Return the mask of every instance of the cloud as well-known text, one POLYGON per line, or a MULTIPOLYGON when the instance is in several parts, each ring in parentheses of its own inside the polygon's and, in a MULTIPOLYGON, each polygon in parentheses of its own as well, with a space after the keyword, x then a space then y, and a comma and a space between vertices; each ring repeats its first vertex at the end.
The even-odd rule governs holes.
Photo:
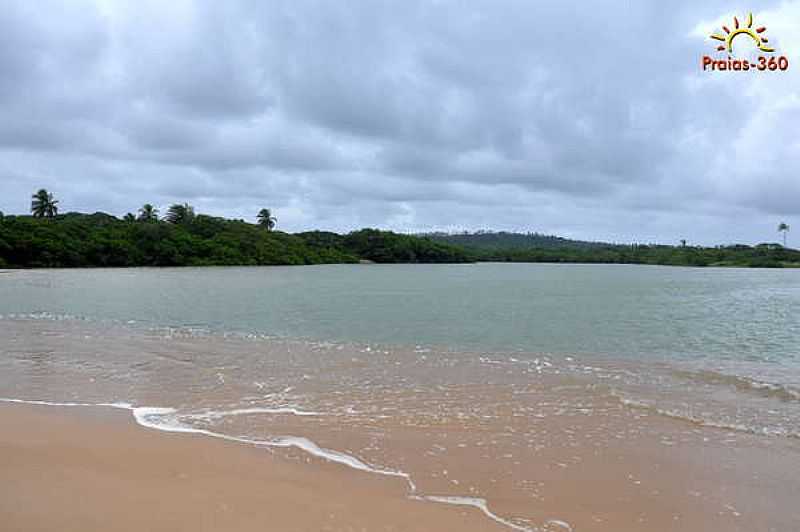
POLYGON ((262 205, 274 209, 284 229, 350 229, 367 224, 403 230, 488 228, 551 231, 582 238, 713 242, 770 240, 779 219, 800 224, 800 92, 799 2, 762 2, 751 6, 758 22, 767 26, 772 44, 792 63, 787 73, 703 73, 699 57, 716 53, 707 34, 736 15, 725 2, 582 3, 506 1, 461 3, 452 1, 356 2, 344 6, 314 1, 256 1, 28 2, 11 0, 0 15, 0 210, 23 213, 33 190, 45 185, 59 196, 64 209, 125 213, 148 201, 160 205, 187 200, 209 213, 252 219, 262 205))

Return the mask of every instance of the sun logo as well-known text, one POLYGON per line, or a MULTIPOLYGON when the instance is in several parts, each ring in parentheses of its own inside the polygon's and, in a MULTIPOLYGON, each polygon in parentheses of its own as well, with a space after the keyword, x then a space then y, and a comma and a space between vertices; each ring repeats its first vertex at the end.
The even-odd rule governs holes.
POLYGON ((768 40, 766 37, 761 35, 767 29, 763 26, 753 30, 753 16, 751 12, 747 18, 747 24, 741 27, 738 19, 734 16, 734 28, 732 32, 728 27, 723 25, 722 27, 726 35, 716 34, 711 34, 711 38, 725 43, 718 46, 717 50, 722 51, 726 50, 731 54, 733 51, 733 42, 735 38, 741 35, 747 35, 754 41, 758 49, 765 52, 774 52, 774 48, 767 46, 768 40))

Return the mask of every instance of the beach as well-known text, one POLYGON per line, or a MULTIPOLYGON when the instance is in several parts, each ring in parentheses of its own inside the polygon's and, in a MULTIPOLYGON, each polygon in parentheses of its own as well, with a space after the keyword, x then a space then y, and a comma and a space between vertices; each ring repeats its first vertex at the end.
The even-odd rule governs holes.
POLYGON ((127 414, 106 409, 72 410, 61 408, 0 404, 0 511, 4 532, 70 531, 205 531, 220 530, 247 532, 257 530, 298 531, 351 530, 402 531, 470 530, 504 530, 483 518, 478 510, 423 503, 403 497, 407 485, 401 480, 385 479, 328 464, 288 461, 257 447, 227 443, 195 435, 170 435, 139 428, 127 414))
MULTIPOLYGON (((221 530, 340 531, 361 530, 394 531, 592 530, 609 532, 735 530, 789 530, 795 521, 791 492, 781 491, 796 464, 796 454, 785 449, 728 448, 726 458, 703 449, 685 449, 662 463, 667 454, 656 446, 633 448, 620 444, 614 459, 592 460, 588 455, 581 467, 551 466, 553 459, 574 460, 577 454, 543 458, 537 466, 541 486, 552 484, 547 496, 536 501, 539 515, 568 516, 570 522, 554 517, 527 525, 487 514, 473 501, 411 495, 406 479, 367 472, 311 455, 220 439, 201 434, 161 432, 137 425, 130 413, 114 406, 81 407, 0 403, 0 483, 3 487, 0 508, 5 531, 186 531, 221 530), (731 472, 731 457, 742 466, 731 472), (758 475, 741 474, 751 467, 759 471, 758 475)), ((514 493, 494 494, 492 512, 521 513, 526 505, 514 493)), ((469 454, 450 466, 470 470, 469 454)), ((489 479, 495 471, 472 471, 489 479)))
POLYGON ((794 278, 767 272, 705 272, 627 268, 494 267, 416 269, 413 284, 406 269, 258 269, 17 272, 7 276, 0 286, 0 480, 3 491, 0 521, 20 530, 217 530, 479 530, 631 532, 796 531, 800 516, 794 500, 800 487, 800 381, 793 354, 798 334, 791 310, 797 288, 794 278), (475 315, 462 319, 466 296, 459 285, 437 288, 444 275, 492 287, 505 299, 471 306, 475 315), (317 325, 313 336, 267 334, 286 325, 317 325), (480 327, 506 332, 489 338, 473 334, 480 327), (364 331, 364 318, 373 337, 395 337, 397 342, 376 341, 364 331), (607 291, 610 280, 628 288, 607 291), (574 299, 585 300, 577 319, 574 299), (439 303, 435 314, 425 304, 439 303), (445 345, 433 340, 447 334, 445 345))

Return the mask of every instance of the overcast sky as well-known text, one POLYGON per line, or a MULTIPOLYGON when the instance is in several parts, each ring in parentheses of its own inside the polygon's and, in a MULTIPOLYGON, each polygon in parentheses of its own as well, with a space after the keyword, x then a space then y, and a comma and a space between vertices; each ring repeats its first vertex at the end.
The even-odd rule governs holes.
MULTIPOLYGON (((120 216, 149 202, 161 207, 188 200, 200 212, 252 220, 261 206, 274 209, 281 229, 295 231, 316 228, 343 231, 370 225, 404 231, 482 229, 537 231, 585 239, 706 243, 778 241, 776 226, 782 220, 796 227, 796 241, 800 243, 800 1, 750 3, 675 1, 362 1, 131 1, 59 2, 3 0, 0 10, 0 211, 27 213, 32 192, 44 186, 59 197, 62 211, 104 211, 120 216), (701 55, 719 55, 707 34, 752 10, 778 54, 788 56, 791 68, 785 73, 713 73, 700 70, 701 55)), ((753 46, 742 38, 734 51, 738 57, 753 54, 753 46)))

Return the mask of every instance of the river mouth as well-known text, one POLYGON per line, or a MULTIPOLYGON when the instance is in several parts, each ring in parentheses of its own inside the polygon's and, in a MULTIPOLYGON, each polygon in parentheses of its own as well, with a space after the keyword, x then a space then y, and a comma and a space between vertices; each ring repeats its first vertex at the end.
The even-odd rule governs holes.
POLYGON ((484 505, 486 517, 522 530, 554 529, 561 522, 577 530, 635 530, 645 522, 653 530, 669 530, 678 521, 681 530, 789 528, 795 518, 790 498, 800 479, 800 441, 796 435, 798 402, 791 385, 751 380, 669 363, 635 363, 627 359, 527 353, 480 352, 282 339, 170 329, 145 329, 81 319, 0 319, 0 395, 6 399, 131 408, 140 423, 151 428, 194 432, 273 448, 287 459, 331 461, 366 473, 407 478, 409 495, 432 503, 484 505))

